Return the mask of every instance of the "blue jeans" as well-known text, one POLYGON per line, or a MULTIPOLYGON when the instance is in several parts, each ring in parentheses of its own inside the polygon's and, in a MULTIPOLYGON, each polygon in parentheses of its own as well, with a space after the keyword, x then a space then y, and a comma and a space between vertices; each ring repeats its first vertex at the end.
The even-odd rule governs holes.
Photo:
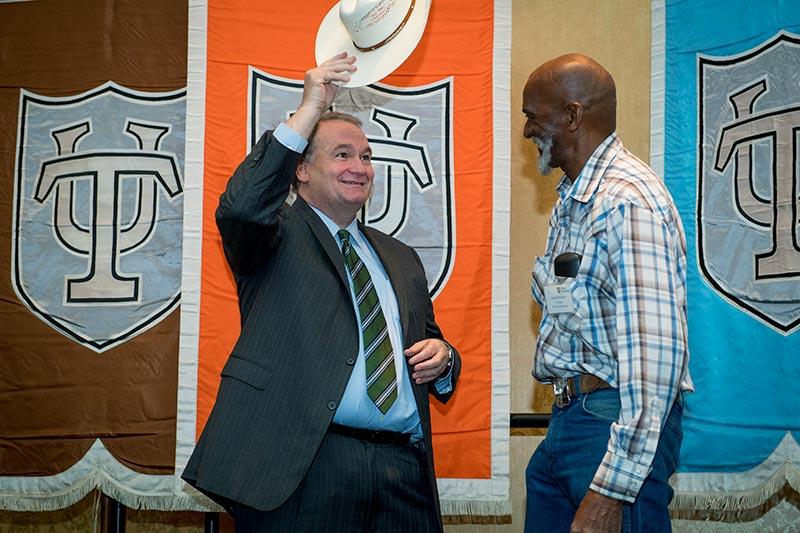
MULTIPOLYGON (((525 526, 525 533, 543 532, 550 533, 568 532, 578 507, 583 499, 607 449, 610 433, 610 424, 617 419, 621 407, 617 389, 603 389, 574 398, 564 409, 554 406, 546 437, 533 454, 526 471, 527 503, 525 526)), ((650 474, 644 482, 634 503, 623 503, 622 532, 670 532, 671 526, 668 505, 674 493, 668 481, 676 466, 682 438, 681 422, 682 406, 677 400, 669 414, 662 431, 650 474)))

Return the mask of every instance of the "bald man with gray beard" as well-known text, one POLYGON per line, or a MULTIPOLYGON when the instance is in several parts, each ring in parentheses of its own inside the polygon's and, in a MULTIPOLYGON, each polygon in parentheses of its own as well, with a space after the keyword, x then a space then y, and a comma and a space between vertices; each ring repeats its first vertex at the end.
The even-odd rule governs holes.
POLYGON ((532 72, 523 91, 524 135, 539 147, 539 171, 546 176, 553 167, 563 169, 544 254, 534 259, 532 295, 543 309, 532 372, 536 380, 553 386, 555 400, 547 436, 534 453, 526 471, 527 501, 525 532, 671 531, 668 505, 674 493, 667 482, 677 465, 681 442, 682 394, 693 390, 688 368, 689 357, 686 324, 686 245, 681 221, 672 199, 661 178, 623 146, 616 133, 616 91, 613 78, 601 65, 584 55, 570 54, 549 61, 532 72))

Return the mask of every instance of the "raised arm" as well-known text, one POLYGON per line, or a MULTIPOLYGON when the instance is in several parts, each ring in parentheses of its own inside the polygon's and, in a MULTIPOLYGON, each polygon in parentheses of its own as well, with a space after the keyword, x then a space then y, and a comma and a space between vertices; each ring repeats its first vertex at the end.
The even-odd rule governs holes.
MULTIPOLYGON (((271 132, 266 132, 231 176, 216 212, 216 220, 221 236, 226 257, 234 273, 238 275, 247 275, 263 264, 278 241, 280 224, 279 212, 288 195, 301 153, 282 144, 271 132)), ((337 84, 349 81, 350 73, 355 71, 355 57, 342 53, 306 72, 301 106, 284 124, 306 141, 320 117, 331 105, 336 94, 337 84)))

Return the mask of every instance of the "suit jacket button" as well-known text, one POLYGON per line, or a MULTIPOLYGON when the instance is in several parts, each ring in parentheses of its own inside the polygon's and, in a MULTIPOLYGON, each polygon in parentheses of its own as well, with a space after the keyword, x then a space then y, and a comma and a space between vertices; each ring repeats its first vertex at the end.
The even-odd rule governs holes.
POLYGON ((352 366, 355 364, 355 359, 351 358, 349 358, 346 360, 346 364, 352 366))
POLYGON ((329 410, 333 411, 337 408, 337 404, 336 402, 331 400, 332 401, 328 401, 327 406, 329 410))

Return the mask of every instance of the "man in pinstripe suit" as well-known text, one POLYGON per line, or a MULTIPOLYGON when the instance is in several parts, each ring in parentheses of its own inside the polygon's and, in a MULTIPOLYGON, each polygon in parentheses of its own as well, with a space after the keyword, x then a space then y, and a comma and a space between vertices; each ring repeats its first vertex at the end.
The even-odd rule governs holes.
POLYGON ((266 132, 234 173, 220 201, 217 218, 225 253, 236 279, 242 319, 242 332, 224 369, 216 403, 183 476, 185 480, 229 509, 241 531, 442 531, 431 447, 429 393, 445 403, 453 393, 461 367, 459 353, 444 341, 435 320, 422 264, 414 250, 393 238, 360 224, 354 217, 370 196, 374 175, 369 144, 355 117, 328 112, 339 83, 345 83, 356 69, 354 57, 341 54, 306 72, 302 103, 296 112, 273 132, 266 132), (298 196, 291 207, 284 204, 293 182, 298 196))

